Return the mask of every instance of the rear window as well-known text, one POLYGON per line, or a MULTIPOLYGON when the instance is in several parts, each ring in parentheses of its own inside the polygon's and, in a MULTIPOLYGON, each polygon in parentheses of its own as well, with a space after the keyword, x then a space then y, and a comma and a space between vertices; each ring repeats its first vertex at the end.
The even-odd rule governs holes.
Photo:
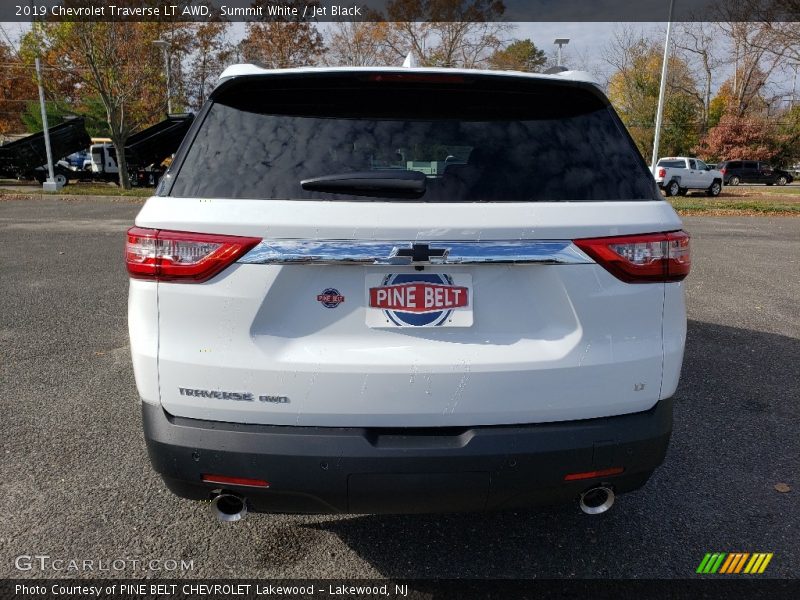
POLYGON ((660 167, 673 168, 685 168, 686 165, 684 160, 670 159, 661 159, 656 165, 660 167))
POLYGON ((545 81, 523 81, 499 77, 435 77, 368 74, 332 77, 318 74, 301 78, 242 78, 219 87, 191 144, 178 160, 169 195, 177 197, 320 200, 409 200, 384 182, 396 181, 413 172, 424 188, 413 200, 427 202, 500 202, 634 200, 658 198, 652 177, 620 121, 601 96, 587 86, 545 81), (322 177, 347 178, 352 174, 379 174, 376 189, 322 191, 303 188, 301 181, 322 177))

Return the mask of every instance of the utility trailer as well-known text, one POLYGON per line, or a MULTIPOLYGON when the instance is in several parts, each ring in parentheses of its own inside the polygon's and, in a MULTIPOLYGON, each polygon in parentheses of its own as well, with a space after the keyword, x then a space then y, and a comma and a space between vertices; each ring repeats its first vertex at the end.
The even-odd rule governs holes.
MULTIPOLYGON (((19 179, 34 179, 42 183, 48 178, 46 146, 43 131, 0 146, 0 177, 19 179)), ((85 123, 83 117, 69 117, 62 123, 49 128, 49 134, 53 160, 55 182, 61 186, 67 185, 71 180, 80 178, 80 174, 69 168, 68 164, 58 161, 62 158, 86 148, 91 144, 91 140, 85 129, 85 123)))
MULTIPOLYGON (((192 123, 194 114, 170 114, 167 119, 129 137, 125 147, 125 154, 130 179, 132 186, 156 186, 166 169, 161 163, 176 152, 192 123)), ((117 181, 119 171, 116 148, 110 143, 91 145, 92 167, 92 178, 110 181, 117 181)))

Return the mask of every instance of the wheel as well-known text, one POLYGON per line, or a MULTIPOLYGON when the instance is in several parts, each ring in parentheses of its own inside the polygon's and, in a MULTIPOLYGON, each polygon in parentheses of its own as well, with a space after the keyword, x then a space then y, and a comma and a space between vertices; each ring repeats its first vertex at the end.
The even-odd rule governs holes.
POLYGON ((719 195, 721 191, 722 187, 720 181, 714 181, 711 185, 707 190, 706 193, 708 196, 715 197, 719 195))
POLYGON ((69 178, 63 173, 58 172, 54 174, 54 179, 58 187, 62 187, 66 186, 69 182, 69 178))
POLYGON ((780 176, 777 181, 777 185, 782 186, 788 185, 787 184, 788 182, 786 176, 780 176))
POLYGON ((736 176, 732 176, 729 180, 728 184, 732 186, 738 186, 740 182, 740 179, 736 176))
POLYGON ((677 181, 672 180, 665 188, 666 192, 666 195, 670 197, 677 196, 680 192, 681 189, 677 181))

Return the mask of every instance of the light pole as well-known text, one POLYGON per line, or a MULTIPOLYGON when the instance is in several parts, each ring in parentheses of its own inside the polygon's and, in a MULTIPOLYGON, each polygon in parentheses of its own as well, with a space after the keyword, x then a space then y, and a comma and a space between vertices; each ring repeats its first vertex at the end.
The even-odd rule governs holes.
POLYGON ((152 42, 154 45, 162 49, 164 57, 165 65, 166 84, 167 92, 167 114, 172 114, 171 97, 171 79, 170 58, 169 53, 170 43, 165 40, 159 39, 152 42))
POLYGON ((38 56, 35 59, 35 64, 37 79, 44 138, 47 161, 48 178, 43 184, 44 191, 56 191, 61 187, 55 181, 53 161, 46 110, 46 106, 41 73, 40 60, 38 56))
POLYGON ((557 66, 562 66, 562 50, 563 46, 568 44, 570 40, 569 38, 556 38, 553 43, 558 46, 557 57, 557 66))
POLYGON ((798 67, 800 67, 800 63, 795 63, 791 64, 792 69, 793 67, 794 73, 792 90, 791 101, 791 109, 795 108, 794 107, 796 96, 796 89, 797 79, 798 67))
POLYGON ((670 5, 665 40, 664 52, 661 73, 661 77, 654 135, 654 140, 651 166, 657 165, 661 127, 663 116, 663 110, 666 82, 668 70, 669 49, 674 0, 670 0, 670 5))

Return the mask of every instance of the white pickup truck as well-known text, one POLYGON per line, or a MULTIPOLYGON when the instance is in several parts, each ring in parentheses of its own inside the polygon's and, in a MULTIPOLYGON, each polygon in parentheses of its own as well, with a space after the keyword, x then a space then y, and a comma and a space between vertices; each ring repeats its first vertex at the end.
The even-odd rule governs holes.
POLYGON ((660 189, 664 190, 667 196, 683 195, 692 190, 703 190, 709 196, 718 196, 723 189, 723 174, 719 171, 711 168, 699 159, 686 157, 666 157, 659 160, 656 166, 651 170, 660 189))

